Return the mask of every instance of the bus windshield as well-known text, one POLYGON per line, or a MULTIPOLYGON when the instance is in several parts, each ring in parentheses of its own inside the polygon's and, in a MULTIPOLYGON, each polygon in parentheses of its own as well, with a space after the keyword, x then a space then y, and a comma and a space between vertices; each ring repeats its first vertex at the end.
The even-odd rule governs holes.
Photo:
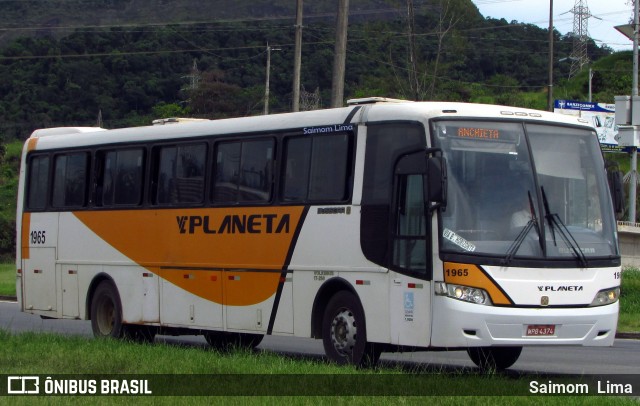
POLYGON ((448 170, 448 195, 446 208, 441 211, 440 248, 443 253, 490 256, 509 262, 513 259, 576 259, 587 267, 589 259, 618 257, 614 217, 603 167, 603 160, 595 131, 578 128, 520 122, 505 122, 440 120, 433 123, 434 144, 443 150, 448 170))

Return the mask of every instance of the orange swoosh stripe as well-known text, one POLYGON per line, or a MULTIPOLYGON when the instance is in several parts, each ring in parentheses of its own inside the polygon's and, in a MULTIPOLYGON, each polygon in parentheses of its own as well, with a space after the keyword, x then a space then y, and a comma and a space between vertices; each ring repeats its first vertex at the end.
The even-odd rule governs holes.
POLYGON ((259 303, 271 297, 277 290, 280 272, 238 272, 238 270, 266 270, 281 271, 286 264, 287 257, 303 212, 304 206, 287 207, 215 208, 148 210, 82 211, 74 213, 77 218, 114 248, 141 266, 176 285, 196 295, 215 302, 230 305, 249 305, 259 303), (229 276, 240 276, 233 280, 225 280, 229 276))
POLYGON ((446 283, 457 284, 472 287, 476 287, 484 289, 490 296, 493 303, 497 305, 512 305, 513 303, 481 268, 475 265, 448 262, 444 262, 444 278, 446 283))

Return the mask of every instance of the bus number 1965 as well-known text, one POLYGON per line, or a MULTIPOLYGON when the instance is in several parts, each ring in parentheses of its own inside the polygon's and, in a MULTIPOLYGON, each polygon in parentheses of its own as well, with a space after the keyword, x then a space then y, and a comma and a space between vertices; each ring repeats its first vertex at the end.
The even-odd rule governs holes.
POLYGON ((468 269, 446 269, 446 276, 455 277, 465 277, 469 275, 468 269))
POLYGON ((44 244, 46 240, 45 231, 35 231, 35 230, 30 233, 31 240, 31 244, 44 244))

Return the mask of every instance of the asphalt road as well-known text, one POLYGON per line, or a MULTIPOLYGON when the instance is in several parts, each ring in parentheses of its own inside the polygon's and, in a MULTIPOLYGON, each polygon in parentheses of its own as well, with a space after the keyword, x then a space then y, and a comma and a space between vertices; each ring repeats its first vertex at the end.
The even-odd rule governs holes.
MULTIPOLYGON (((509 371, 519 374, 562 374, 573 375, 594 374, 599 375, 622 374, 640 374, 640 340, 617 339, 613 347, 563 347, 559 346, 531 347, 524 348, 521 357, 509 371)), ((0 302, 0 328, 16 332, 46 332, 70 335, 92 336, 90 322, 71 320, 44 320, 39 317, 19 312, 16 302, 0 302)), ((417 367, 437 371, 462 371, 476 369, 464 351, 438 352, 421 352, 383 354, 381 360, 385 364, 403 367, 413 370, 417 367)), ((324 358, 321 340, 267 336, 257 350, 276 352, 291 357, 320 359, 324 358)), ((178 337, 158 336, 155 341, 206 347, 206 341, 200 336, 182 336, 178 337)))

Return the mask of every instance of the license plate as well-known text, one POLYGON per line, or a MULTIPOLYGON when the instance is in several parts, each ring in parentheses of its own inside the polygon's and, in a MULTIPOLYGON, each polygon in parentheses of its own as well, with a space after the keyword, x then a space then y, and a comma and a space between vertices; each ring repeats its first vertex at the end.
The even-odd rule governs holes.
POLYGON ((555 325, 527 325, 526 336, 553 336, 555 333, 555 325))

